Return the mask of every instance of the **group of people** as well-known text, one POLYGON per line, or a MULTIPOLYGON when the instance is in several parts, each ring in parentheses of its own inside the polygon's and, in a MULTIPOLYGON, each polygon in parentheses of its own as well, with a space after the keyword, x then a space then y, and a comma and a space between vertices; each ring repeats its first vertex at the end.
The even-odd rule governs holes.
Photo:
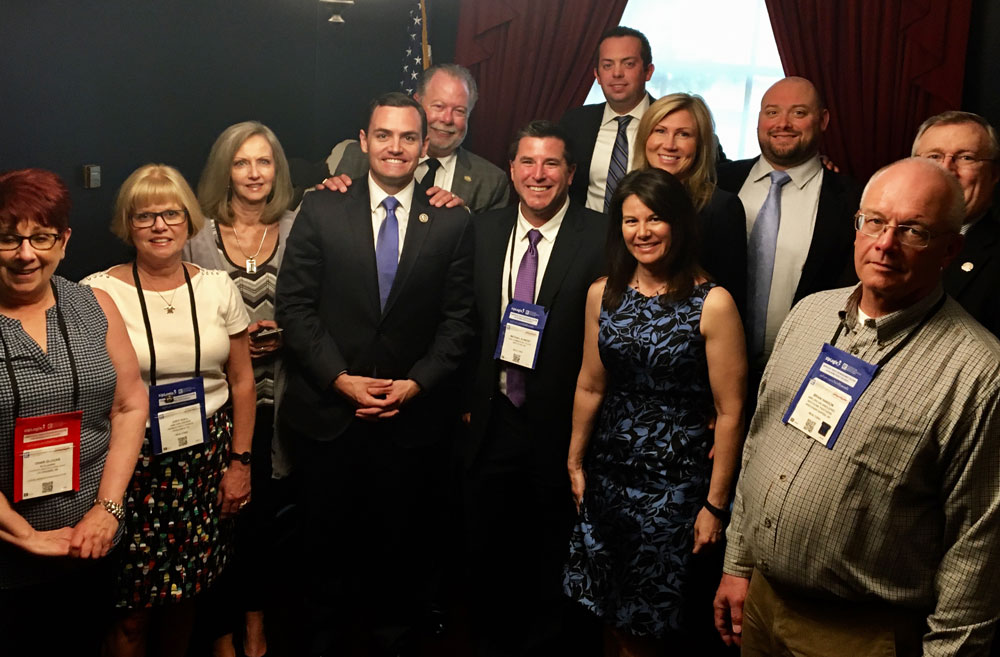
POLYGON ((302 654, 405 654, 445 617, 449 574, 461 569, 478 655, 711 653, 724 644, 741 644, 745 654, 988 654, 1000 609, 995 577, 1000 521, 1000 228, 991 200, 1000 175, 1000 144, 993 126, 974 114, 948 111, 920 126, 911 158, 883 167, 863 189, 821 164, 818 147, 830 114, 813 83, 786 77, 764 93, 758 122, 759 158, 724 162, 709 109, 700 97, 679 92, 654 100, 644 89, 654 70, 648 40, 637 30, 618 26, 601 38, 593 69, 607 102, 571 109, 560 123, 532 120, 510 142, 509 175, 461 147, 478 93, 469 71, 450 63, 427 68, 413 97, 391 92, 373 100, 358 140, 336 146, 328 177, 294 212, 286 155, 271 130, 254 121, 232 125, 215 141, 196 193, 172 167, 147 164, 126 179, 116 201, 111 230, 135 250, 135 259, 74 284, 53 274, 70 238, 68 191, 55 175, 32 169, 0 174, 0 380, 0 635, 35 653, 40 635, 66 651, 103 642, 108 654, 185 654, 197 600, 208 600, 216 654, 263 655, 272 530, 281 481, 294 481, 305 603, 297 623, 302 654), (50 609, 70 630, 53 636, 50 609))

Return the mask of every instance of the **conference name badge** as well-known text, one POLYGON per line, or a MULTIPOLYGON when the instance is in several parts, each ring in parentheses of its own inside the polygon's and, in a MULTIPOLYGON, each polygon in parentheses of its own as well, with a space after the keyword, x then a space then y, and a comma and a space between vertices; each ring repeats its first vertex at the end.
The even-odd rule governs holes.
POLYGON ((14 435, 14 503, 70 491, 79 491, 80 447, 82 410, 65 413, 16 419, 14 435))
POLYGON ((497 346, 493 358, 529 369, 535 369, 541 340, 548 314, 544 306, 513 299, 507 307, 502 318, 497 346))
POLYGON ((866 362, 828 344, 824 344, 820 354, 807 375, 783 418, 785 423, 798 429, 829 449, 833 448, 857 400, 872 381, 878 366, 866 362))
POLYGON ((151 440, 153 452, 157 455, 164 454, 204 443, 207 430, 203 378, 196 377, 177 382, 149 387, 151 440))

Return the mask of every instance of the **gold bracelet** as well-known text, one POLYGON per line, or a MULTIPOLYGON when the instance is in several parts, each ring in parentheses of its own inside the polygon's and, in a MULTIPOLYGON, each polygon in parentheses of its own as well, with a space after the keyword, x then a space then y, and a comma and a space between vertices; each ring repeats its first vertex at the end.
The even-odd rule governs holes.
POLYGON ((99 498, 95 500, 94 505, 101 505, 103 508, 120 522, 124 520, 125 516, 125 509, 123 505, 106 498, 99 498))

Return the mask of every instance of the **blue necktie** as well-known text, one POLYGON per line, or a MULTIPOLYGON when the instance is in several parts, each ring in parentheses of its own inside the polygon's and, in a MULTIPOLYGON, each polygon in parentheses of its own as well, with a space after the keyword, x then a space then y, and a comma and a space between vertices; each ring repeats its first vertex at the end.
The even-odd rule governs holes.
POLYGON ((764 349, 767 313, 775 258, 776 245, 781 213, 781 196, 782 188, 791 178, 787 172, 774 170, 770 174, 771 184, 766 199, 757 216, 748 241, 748 348, 751 361, 761 355, 764 349))
MULTIPOLYGON (((530 303, 534 303, 535 295, 535 288, 538 266, 538 256, 537 245, 542 236, 538 229, 531 229, 526 235, 529 241, 529 245, 520 262, 513 294, 513 299, 530 303)), ((515 366, 507 366, 506 371, 506 395, 515 407, 521 407, 526 400, 526 378, 525 371, 515 366)))
POLYGON ((627 127, 632 117, 627 115, 616 117, 618 129, 608 173, 604 205, 604 213, 608 213, 612 197, 620 181, 627 172, 629 159, 627 133, 627 127))
POLYGON ((395 212, 400 202, 392 196, 388 196, 380 203, 386 209, 386 215, 379 229, 376 244, 376 257, 381 308, 384 309, 398 266, 399 242, 399 231, 398 222, 395 212))

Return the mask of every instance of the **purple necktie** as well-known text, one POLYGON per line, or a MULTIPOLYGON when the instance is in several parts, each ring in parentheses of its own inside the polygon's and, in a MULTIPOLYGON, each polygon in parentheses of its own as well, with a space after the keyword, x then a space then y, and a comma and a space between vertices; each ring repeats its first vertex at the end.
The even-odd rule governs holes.
POLYGON ((395 212, 400 202, 394 197, 388 196, 380 203, 386 209, 386 216, 379 228, 375 250, 376 256, 380 301, 380 307, 384 310, 398 266, 399 242, 398 222, 395 212))
MULTIPOLYGON (((527 234, 529 245, 520 262, 514 290, 513 299, 530 303, 534 303, 535 295, 535 285, 538 268, 538 256, 537 245, 542 236, 538 229, 530 229, 527 234)), ((512 404, 516 407, 520 407, 524 404, 526 397, 526 389, 525 370, 515 366, 507 366, 506 371, 506 393, 512 404)))

